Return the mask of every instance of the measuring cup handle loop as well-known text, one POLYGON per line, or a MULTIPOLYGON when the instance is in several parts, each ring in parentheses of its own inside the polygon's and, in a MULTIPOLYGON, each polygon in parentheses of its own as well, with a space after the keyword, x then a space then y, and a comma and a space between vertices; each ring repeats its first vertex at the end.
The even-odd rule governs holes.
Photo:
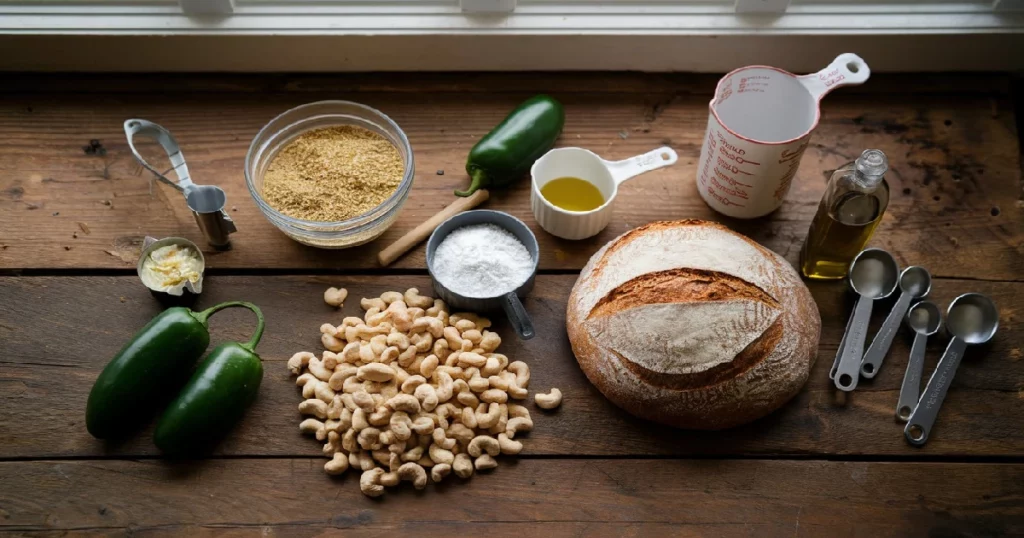
POLYGON ((151 172, 160 180, 187 194, 193 185, 185 160, 178 144, 172 134, 162 126, 144 119, 129 119, 124 122, 124 129, 128 144, 135 158, 140 164, 151 172), (170 169, 163 171, 157 170, 145 160, 135 146, 134 142, 135 136, 143 136, 151 138, 159 143, 168 156, 171 165, 170 169), (172 180, 165 175, 173 170, 178 180, 172 180))
POLYGON ((514 291, 507 293, 501 297, 501 305, 516 332, 521 339, 526 340, 532 339, 535 335, 534 327, 523 305, 514 291))
POLYGON ((616 185, 641 174, 674 164, 678 161, 678 154, 670 147, 664 146, 652 151, 623 160, 611 162, 604 161, 616 185))
POLYGON ((870 69, 865 61, 857 55, 852 53, 845 53, 840 55, 825 68, 818 72, 798 77, 797 78, 812 95, 818 100, 831 91, 842 86, 863 84, 870 76, 870 69))

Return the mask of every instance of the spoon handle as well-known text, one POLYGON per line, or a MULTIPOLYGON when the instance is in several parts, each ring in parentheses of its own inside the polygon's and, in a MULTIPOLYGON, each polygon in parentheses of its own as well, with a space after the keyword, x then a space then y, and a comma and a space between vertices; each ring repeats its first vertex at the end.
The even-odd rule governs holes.
POLYGON ((861 365, 861 375, 869 379, 875 377, 892 344, 894 337, 900 326, 910 306, 912 296, 908 293, 902 293, 864 355, 861 365))
POLYGON ((853 318, 851 315, 841 338, 834 361, 829 373, 829 379, 834 380, 840 362, 846 345, 847 337, 853 318))
POLYGON ((917 446, 922 446, 927 442, 939 411, 966 348, 966 342, 960 338, 954 337, 948 345, 935 370, 930 378, 918 404, 911 415, 904 430, 905 437, 910 444, 917 446))
POLYGON ((861 296, 857 301, 847 333, 847 339, 834 381, 836 387, 843 391, 849 392, 856 388, 860 372, 860 365, 866 339, 868 326, 872 309, 873 299, 861 296))
POLYGON ((921 333, 915 333, 907 368, 903 380, 898 401, 896 415, 900 421, 907 421, 918 404, 920 393, 920 386, 923 370, 926 346, 928 336, 921 333))

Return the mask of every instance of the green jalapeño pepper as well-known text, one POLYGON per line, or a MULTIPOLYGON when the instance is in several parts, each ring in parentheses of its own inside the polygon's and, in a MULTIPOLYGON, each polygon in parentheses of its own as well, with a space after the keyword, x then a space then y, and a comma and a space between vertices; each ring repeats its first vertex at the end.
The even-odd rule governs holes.
POLYGON ((208 449, 237 423, 255 399, 263 376, 263 370, 260 358, 255 349, 264 331, 265 322, 261 311, 253 305, 242 303, 255 313, 258 319, 258 326, 251 340, 244 344, 229 342, 217 346, 199 366, 186 385, 166 410, 157 425, 154 435, 154 441, 158 448, 170 455, 181 455, 202 452, 208 449))
POLYGON ((479 141, 471 150, 467 159, 466 170, 472 181, 466 191, 454 191, 457 196, 469 196, 479 189, 495 186, 505 186, 523 177, 538 158, 551 149, 562 130, 565 118, 563 107, 557 100, 545 95, 537 95, 522 103, 514 110, 496 127, 479 141))
POLYGON ((192 368, 209 344, 208 318, 221 309, 242 304, 228 301, 197 313, 183 307, 169 308, 155 317, 126 344, 101 372, 89 394, 86 413, 86 427, 94 437, 103 439, 123 436, 137 429, 185 382, 192 368))

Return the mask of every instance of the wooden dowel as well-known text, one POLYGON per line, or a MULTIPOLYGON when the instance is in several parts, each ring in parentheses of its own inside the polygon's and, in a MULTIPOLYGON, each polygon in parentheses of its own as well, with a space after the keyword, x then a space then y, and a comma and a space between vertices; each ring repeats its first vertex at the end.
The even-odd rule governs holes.
POLYGON ((485 189, 480 189, 468 197, 458 198, 449 205, 378 253, 379 265, 386 267, 427 238, 439 225, 449 218, 457 214, 474 208, 478 206, 489 198, 489 192, 485 189))

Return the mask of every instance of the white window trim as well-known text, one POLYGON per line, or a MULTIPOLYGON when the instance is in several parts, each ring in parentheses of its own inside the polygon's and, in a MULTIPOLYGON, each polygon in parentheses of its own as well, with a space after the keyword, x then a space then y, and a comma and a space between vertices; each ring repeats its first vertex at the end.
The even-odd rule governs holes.
POLYGON ((0 70, 261 71, 552 69, 677 71, 723 71, 748 63, 763 63, 806 72, 840 52, 858 52, 871 63, 873 54, 884 70, 1024 70, 1024 13, 1021 0, 897 2, 846 0, 792 0, 782 14, 736 14, 738 0, 517 0, 513 13, 466 13, 458 0, 234 0, 231 14, 186 16, 178 0, 0 0, 0 48, 16 52, 0 55, 0 70))
POLYGON ((0 0, 0 34, 63 35, 446 35, 472 34, 487 35, 591 35, 595 34, 690 35, 848 35, 1024 32, 1024 12, 1006 8, 995 10, 994 5, 1013 6, 1005 0, 992 4, 976 2, 926 2, 890 5, 854 0, 792 3, 781 16, 737 15, 733 2, 651 1, 620 0, 600 2, 523 0, 507 15, 477 15, 463 12, 458 2, 441 0, 317 1, 296 2, 260 0, 236 0, 233 13, 220 17, 186 16, 176 1, 136 2, 120 1, 69 3, 25 0, 17 2, 0 0))

